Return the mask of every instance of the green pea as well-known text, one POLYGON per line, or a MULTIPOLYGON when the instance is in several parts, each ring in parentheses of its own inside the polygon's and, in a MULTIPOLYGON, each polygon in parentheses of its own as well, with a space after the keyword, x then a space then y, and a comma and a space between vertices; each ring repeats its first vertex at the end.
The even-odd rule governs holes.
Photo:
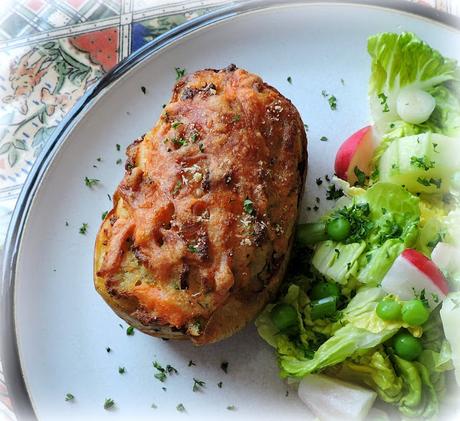
POLYGON ((407 333, 402 332, 396 335, 393 340, 393 344, 396 354, 400 357, 406 360, 411 361, 417 358, 421 353, 423 349, 420 340, 407 333))
POLYGON ((332 219, 327 223, 326 227, 326 231, 329 238, 335 241, 342 241, 346 239, 350 235, 351 227, 350 222, 345 218, 341 216, 332 219))
POLYGON ((379 302, 376 308, 376 312, 378 316, 383 320, 400 320, 401 316, 401 305, 399 302, 392 300, 384 300, 379 302))
POLYGON ((310 297, 312 300, 316 300, 327 297, 331 296, 335 297, 339 297, 340 291, 338 287, 335 283, 327 282, 321 282, 314 285, 310 293, 310 297))
POLYGON ((292 306, 288 304, 283 303, 279 303, 271 310, 270 315, 272 321, 277 328, 281 331, 287 330, 298 323, 298 317, 296 309, 292 306))
POLYGON ((328 317, 334 315, 336 312, 336 304, 337 296, 328 296, 330 297, 325 297, 311 302, 311 314, 312 320, 328 317))
POLYGON ((419 300, 416 299, 405 302, 402 307, 402 320, 406 323, 412 326, 419 326, 423 324, 428 320, 429 316, 429 312, 425 305, 419 300))

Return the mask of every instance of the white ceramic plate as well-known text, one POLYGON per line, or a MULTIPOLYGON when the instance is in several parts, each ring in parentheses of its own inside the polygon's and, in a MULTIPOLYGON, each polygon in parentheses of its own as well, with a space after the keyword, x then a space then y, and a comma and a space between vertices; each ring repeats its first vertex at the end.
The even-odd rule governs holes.
MULTIPOLYGON (((92 283, 92 259, 94 238, 101 221, 101 213, 111 207, 107 195, 113 192, 123 173, 122 166, 115 163, 124 154, 116 150, 117 143, 124 149, 134 139, 148 130, 156 121, 175 81, 175 67, 184 67, 189 71, 210 67, 219 68, 232 63, 256 73, 292 100, 309 126, 309 171, 304 208, 314 205, 315 197, 323 197, 325 188, 315 185, 315 178, 332 172, 334 154, 339 143, 348 135, 368 122, 367 85, 370 67, 366 47, 367 36, 382 31, 413 31, 447 56, 459 58, 460 32, 448 26, 413 14, 374 6, 301 2, 279 5, 273 2, 258 2, 199 21, 145 49, 126 65, 119 68, 77 106, 33 173, 22 196, 10 231, 4 285, 5 318, 10 329, 14 321, 14 331, 7 332, 7 337, 16 341, 20 367, 16 367, 14 358, 15 344, 5 345, 8 380, 18 407, 27 403, 27 397, 21 395, 21 380, 18 368, 22 370, 26 392, 39 420, 124 419, 221 419, 306 420, 310 415, 293 391, 286 397, 287 388, 277 376, 277 365, 272 351, 257 335, 253 326, 219 344, 198 348, 184 342, 162 341, 136 332, 134 336, 126 336, 126 324, 120 321, 96 293, 92 283), (180 372, 163 383, 154 378, 153 360, 174 366, 180 372), (332 112, 321 90, 337 96, 337 110, 332 112), (82 181, 85 176, 102 180, 102 185, 90 190, 82 181), (193 377, 207 382, 202 392, 192 392, 193 377), (111 398, 117 403, 111 411, 103 410, 105 398, 111 398), (78 234, 81 223, 89 223, 87 235, 78 234), (74 402, 64 402, 66 392, 75 395, 74 402), (220 367, 222 361, 229 361, 227 375, 220 367), (178 403, 185 405, 186 413, 176 411, 178 403), (126 367, 126 374, 118 374, 118 366, 126 367), (320 136, 327 136, 329 142, 320 142, 320 136), (230 405, 235 405, 236 411, 227 410, 230 405), (189 359, 197 365, 188 367, 189 359), (292 76, 292 85, 285 79, 292 76), (148 90, 144 96, 141 85, 148 90)), ((305 209, 301 219, 309 218, 305 209)), ((322 198, 320 213, 326 204, 322 198)))

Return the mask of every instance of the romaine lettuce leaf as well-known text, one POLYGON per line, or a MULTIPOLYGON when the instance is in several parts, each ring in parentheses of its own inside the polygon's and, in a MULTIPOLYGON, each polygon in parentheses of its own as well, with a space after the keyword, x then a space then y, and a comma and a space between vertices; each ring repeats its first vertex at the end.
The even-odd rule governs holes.
POLYGON ((281 376, 303 377, 308 374, 342 362, 353 355, 361 355, 392 337, 402 326, 401 322, 395 321, 384 321, 375 314, 375 307, 384 294, 380 288, 363 288, 355 296, 343 312, 343 318, 339 321, 343 326, 334 332, 331 337, 322 344, 314 353, 313 358, 300 358, 296 355, 279 355, 279 362, 281 369, 281 376))
MULTIPOLYGON (((436 107, 429 120, 413 131, 420 132, 430 131, 448 134, 454 126, 458 127, 458 114, 460 109, 453 96, 447 95, 444 89, 435 89, 446 82, 458 79, 457 61, 444 57, 412 33, 403 32, 402 34, 390 33, 383 33, 370 37, 368 41, 368 51, 372 59, 369 95, 372 114, 377 129, 383 134, 395 129, 401 120, 396 110, 396 102, 401 89, 410 87, 424 90, 432 95, 436 101, 436 107)), ((418 133, 403 133, 404 136, 418 133)))
POLYGON ((389 183, 380 182, 375 184, 364 193, 353 198, 352 204, 332 211, 325 219, 341 216, 346 218, 351 224, 351 235, 344 243, 352 241, 350 245, 329 241, 323 242, 318 244, 312 259, 313 266, 323 275, 339 284, 356 286, 357 282, 372 285, 378 285, 398 255, 406 248, 414 245, 418 234, 418 223, 420 218, 419 199, 408 192, 402 187, 389 183))

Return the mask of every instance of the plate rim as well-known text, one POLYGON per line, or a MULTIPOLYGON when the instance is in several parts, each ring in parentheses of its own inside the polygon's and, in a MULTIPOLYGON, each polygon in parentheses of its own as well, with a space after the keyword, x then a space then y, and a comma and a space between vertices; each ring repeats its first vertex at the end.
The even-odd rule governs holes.
POLYGON ((2 362, 5 381, 14 412, 18 420, 38 420, 25 382, 19 356, 14 314, 14 297, 17 260, 28 215, 36 193, 57 152, 77 123, 92 106, 95 100, 120 78, 132 69, 164 48, 173 44, 194 32, 222 21, 248 13, 280 6, 305 5, 319 5, 330 4, 374 7, 398 11, 425 18, 436 23, 440 23, 460 32, 460 18, 430 7, 404 0, 245 0, 237 0, 214 11, 186 22, 168 31, 145 45, 120 62, 108 72, 79 99, 55 130, 32 167, 21 190, 10 221, 4 245, 2 277, 0 288, 0 306, 2 310, 0 340, 0 358, 2 362))

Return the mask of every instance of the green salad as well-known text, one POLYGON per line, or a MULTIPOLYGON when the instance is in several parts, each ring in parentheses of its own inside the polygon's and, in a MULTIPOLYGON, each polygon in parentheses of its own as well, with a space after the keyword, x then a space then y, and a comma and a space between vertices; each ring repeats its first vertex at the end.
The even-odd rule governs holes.
MULTIPOLYGON (((368 38, 368 50, 371 60, 369 95, 372 124, 351 136, 338 150, 335 165, 334 187, 344 193, 332 209, 315 222, 298 225, 289 269, 277 300, 265 308, 256 321, 259 334, 276 352, 281 377, 299 385, 299 395, 321 417, 327 418, 331 413, 322 413, 319 402, 307 402, 321 399, 320 387, 335 387, 342 398, 349 393, 364 393, 350 398, 356 408, 347 408, 347 403, 337 403, 336 415, 365 417, 376 397, 404 416, 430 420, 439 414, 448 387, 455 387, 455 375, 460 381, 460 336, 456 326, 460 320, 460 71, 456 61, 443 56, 412 33, 382 33, 368 38)), ((330 395, 325 406, 333 405, 330 395)))

